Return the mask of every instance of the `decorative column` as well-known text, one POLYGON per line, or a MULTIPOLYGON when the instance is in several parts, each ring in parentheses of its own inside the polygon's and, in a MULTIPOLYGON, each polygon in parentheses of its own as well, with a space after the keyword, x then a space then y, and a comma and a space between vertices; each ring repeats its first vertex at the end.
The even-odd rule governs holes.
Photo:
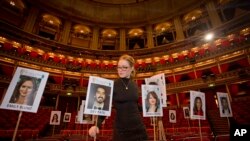
POLYGON ((180 107, 180 103, 178 93, 176 93, 176 97, 177 105, 178 109, 180 107))
POLYGON ((126 49, 126 33, 125 29, 120 29, 120 42, 119 40, 120 44, 119 50, 121 51, 125 51, 126 49))
POLYGON ((214 27, 218 26, 222 24, 221 20, 217 12, 217 10, 215 6, 214 1, 210 1, 206 4, 206 8, 211 22, 213 27, 214 27))
MULTIPOLYGON (((177 107, 181 106, 180 105, 178 94, 177 92, 176 95, 177 107)), ((172 70, 173 74, 174 83, 176 83, 176 79, 174 69, 173 72, 172 70)))
POLYGON ((199 78, 197 76, 196 69, 194 65, 192 65, 193 70, 195 77, 195 79, 199 78))
POLYGON ((184 38, 183 28, 179 17, 175 17, 177 18, 174 18, 174 24, 176 32, 176 41, 180 41, 185 39, 184 38))
POLYGON ((32 33, 33 28, 34 26, 39 13, 39 10, 33 7, 32 7, 29 12, 29 14, 25 23, 24 26, 23 30, 27 32, 32 33))
POLYGON ((58 105, 60 96, 59 95, 61 94, 57 94, 56 102, 55 109, 58 110, 58 105))
POLYGON ((149 25, 147 27, 146 25, 147 37, 147 47, 149 48, 153 48, 154 47, 153 36, 153 32, 152 27, 153 26, 149 25))
POLYGON ((98 45, 99 39, 98 41, 99 37, 99 27, 94 27, 93 31, 93 35, 91 45, 91 49, 96 50, 98 49, 98 45))
POLYGON ((71 25, 72 25, 71 21, 65 21, 64 27, 63 28, 63 32, 61 38, 61 42, 65 44, 69 43, 68 42, 71 29, 71 25))

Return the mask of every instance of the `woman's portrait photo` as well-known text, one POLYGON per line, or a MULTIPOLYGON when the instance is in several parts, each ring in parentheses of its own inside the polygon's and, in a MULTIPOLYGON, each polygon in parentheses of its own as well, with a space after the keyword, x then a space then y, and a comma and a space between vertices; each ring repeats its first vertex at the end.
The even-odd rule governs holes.
POLYGON ((191 112, 191 119, 201 119, 205 120, 205 94, 203 92, 195 91, 190 91, 190 99, 191 103, 190 101, 191 110, 190 108, 191 112))
POLYGON ((153 91, 149 91, 151 92, 148 92, 146 99, 146 112, 152 112, 150 113, 155 112, 159 112, 160 106, 160 100, 156 93, 153 91))
POLYGON ((232 117, 232 111, 230 103, 228 96, 228 95, 227 93, 223 93, 217 92, 217 95, 219 104, 220 116, 223 117, 232 117))
POLYGON ((172 123, 176 123, 176 111, 174 110, 169 110, 169 122, 172 123))
POLYGON ((19 111, 23 111, 36 113, 38 109, 44 90, 49 74, 49 73, 41 71, 26 68, 18 67, 17 67, 15 72, 2 101, 1 102, 0 108, 19 111))
POLYGON ((158 116, 162 116, 163 112, 162 111, 162 104, 160 98, 160 91, 159 86, 155 85, 142 85, 142 96, 143 116, 148 117, 158 116))
POLYGON ((183 110, 184 118, 189 118, 190 116, 190 114, 189 107, 183 107, 183 110))
POLYGON ((193 112, 194 115, 198 115, 203 116, 204 114, 202 107, 202 101, 200 97, 195 97, 194 101, 193 112))
POLYGON ((38 79, 34 77, 27 76, 21 75, 14 90, 13 94, 9 102, 12 103, 26 105, 32 106, 35 98, 36 97, 36 93, 39 86, 41 80, 38 79))
POLYGON ((51 125, 60 125, 61 111, 51 111, 50 124, 51 125))

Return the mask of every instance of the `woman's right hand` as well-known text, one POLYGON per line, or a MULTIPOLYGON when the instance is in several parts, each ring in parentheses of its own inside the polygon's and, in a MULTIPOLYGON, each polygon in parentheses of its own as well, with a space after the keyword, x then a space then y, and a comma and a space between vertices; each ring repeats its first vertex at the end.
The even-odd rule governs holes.
POLYGON ((96 126, 92 126, 89 130, 89 135, 92 137, 96 137, 96 134, 99 134, 99 128, 96 126))

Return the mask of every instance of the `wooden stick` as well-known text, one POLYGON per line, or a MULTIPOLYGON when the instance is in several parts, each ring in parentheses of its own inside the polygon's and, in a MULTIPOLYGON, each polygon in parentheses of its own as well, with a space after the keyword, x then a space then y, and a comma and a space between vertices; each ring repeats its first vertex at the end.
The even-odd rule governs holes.
MULTIPOLYGON (((97 116, 95 120, 95 125, 97 128, 98 117, 100 116, 97 116)), ((94 138, 94 141, 96 141, 96 135, 94 138)))
POLYGON ((12 141, 15 141, 16 136, 19 125, 21 118, 22 114, 22 110, 21 112, 20 110, 17 122, 13 136, 12 141))
POLYGON ((53 129, 52 136, 54 135, 55 125, 53 125, 53 129))
POLYGON ((154 134, 154 141, 156 141, 156 132, 155 129, 156 131, 155 127, 156 125, 155 121, 155 117, 153 117, 153 122, 154 134))
POLYGON ((202 137, 201 128, 200 118, 199 120, 199 127, 200 137, 201 141, 202 141, 202 137))
POLYGON ((228 117, 227 116, 228 126, 230 130, 230 122, 228 117))
POLYGON ((90 124, 87 124, 87 131, 86 129, 87 132, 86 137, 86 141, 88 141, 88 129, 89 131, 88 127, 89 129, 88 125, 90 124))

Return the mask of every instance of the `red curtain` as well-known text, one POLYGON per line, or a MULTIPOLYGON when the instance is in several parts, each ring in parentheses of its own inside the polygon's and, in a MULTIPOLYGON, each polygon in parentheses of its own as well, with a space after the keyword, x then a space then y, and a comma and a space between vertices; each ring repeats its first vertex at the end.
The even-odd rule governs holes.
POLYGON ((88 85, 88 79, 81 78, 83 79, 80 81, 82 81, 82 85, 83 87, 87 87, 88 85))
POLYGON ((162 64, 163 66, 166 62, 166 60, 164 59, 160 59, 161 66, 162 64))
POLYGON ((176 105, 177 104, 176 95, 176 94, 172 94, 171 96, 170 94, 168 98, 170 102, 170 106, 176 105))
POLYGON ((175 78, 176 82, 179 82, 181 78, 182 75, 175 75, 175 78))
POLYGON ((48 60, 49 59, 49 55, 45 53, 43 56, 44 61, 45 60, 48 60))
POLYGON ((229 65, 230 64, 222 64, 223 65, 220 65, 222 73, 223 72, 227 72, 229 65))
POLYGON ((111 63, 109 63, 108 66, 108 68, 112 69, 113 68, 113 64, 111 63))
POLYGON ((3 49, 5 50, 9 50, 12 49, 13 45, 10 43, 4 43, 3 49))
POLYGON ((203 48, 202 47, 199 51, 199 55, 203 56, 205 53, 205 49, 203 48))
POLYGON ((170 83, 173 83, 174 81, 174 77, 172 76, 168 76, 167 78, 170 83))
POLYGON ((105 68, 106 65, 104 63, 100 63, 100 68, 103 68, 101 69, 105 68))
POLYGON ((230 42, 227 40, 223 40, 221 43, 222 48, 223 47, 227 47, 230 46, 230 42))
POLYGON ((196 72, 197 78, 201 78, 202 72, 201 70, 196 70, 196 72))
POLYGON ((231 84, 230 87, 230 91, 231 95, 237 95, 239 91, 239 89, 238 84, 231 84))
POLYGON ((57 85, 58 84, 62 84, 63 80, 63 77, 61 76, 53 76, 53 78, 57 85))
POLYGON ((30 57, 35 58, 38 56, 38 53, 34 51, 31 51, 30 53, 30 57))
POLYGON ((1 64, 1 69, 5 75, 10 76, 12 76, 13 75, 14 67, 8 66, 2 66, 1 64))
POLYGON ((57 63, 60 61, 59 57, 58 56, 54 56, 53 61, 57 63))
POLYGON ((141 65, 143 69, 144 68, 146 67, 146 63, 144 62, 143 61, 141 65))
POLYGON ((18 54, 21 55, 25 53, 26 51, 26 49, 22 47, 19 47, 17 50, 18 54))
POLYGON ((188 75, 191 79, 195 79, 195 75, 194 72, 189 72, 188 75))
POLYGON ((184 55, 183 54, 179 54, 178 58, 179 60, 180 61, 184 60, 184 55))
POLYGON ((242 59, 237 61, 242 67, 248 67, 249 66, 249 62, 248 62, 247 58, 242 59))
POLYGON ((215 74, 219 74, 219 70, 217 66, 215 66, 209 69, 215 74))
POLYGON ((168 59, 170 63, 173 63, 174 61, 173 57, 169 57, 169 59, 168 59))
POLYGON ((142 87, 141 86, 144 82, 144 80, 139 80, 138 78, 137 83, 138 87, 142 87))
POLYGON ((179 93, 178 96, 180 104, 187 104, 185 102, 186 94, 184 93, 179 93))
POLYGON ((195 54, 193 51, 190 51, 188 54, 189 59, 190 58, 193 58, 195 54))

